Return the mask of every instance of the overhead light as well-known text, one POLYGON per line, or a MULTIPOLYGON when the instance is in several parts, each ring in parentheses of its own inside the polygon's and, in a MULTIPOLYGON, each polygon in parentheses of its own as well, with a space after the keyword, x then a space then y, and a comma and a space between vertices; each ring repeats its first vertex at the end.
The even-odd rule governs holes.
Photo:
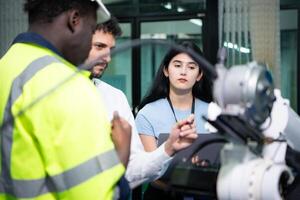
POLYGON ((162 5, 165 7, 165 8, 170 10, 171 8, 172 10, 172 4, 169 2, 162 5))
POLYGON ((194 24, 199 25, 197 26, 202 26, 202 20, 198 19, 190 19, 189 21, 194 24))
POLYGON ((140 38, 143 39, 151 39, 151 34, 141 34, 140 38))
POLYGON ((179 6, 177 8, 177 12, 184 12, 185 10, 185 9, 179 6))
POLYGON ((245 53, 250 53, 250 49, 249 48, 241 47, 240 48, 240 52, 245 53))
POLYGON ((167 39, 167 35, 164 33, 156 33, 151 35, 153 36, 150 38, 155 39, 167 39))
POLYGON ((190 39, 191 38, 188 34, 182 33, 178 33, 178 39, 190 39))
POLYGON ((153 34, 143 34, 141 35, 141 39, 167 39, 167 35, 164 33, 155 33, 153 34))
POLYGON ((241 47, 240 47, 236 44, 234 44, 230 42, 224 42, 224 45, 225 47, 234 49, 243 53, 250 53, 250 49, 249 48, 241 47))

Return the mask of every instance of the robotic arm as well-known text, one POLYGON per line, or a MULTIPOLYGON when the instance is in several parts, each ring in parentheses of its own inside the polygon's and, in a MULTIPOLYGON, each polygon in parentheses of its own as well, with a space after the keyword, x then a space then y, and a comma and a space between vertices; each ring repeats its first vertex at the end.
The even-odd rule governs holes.
POLYGON ((285 156, 287 145, 296 151, 300 151, 300 130, 296 128, 300 123, 300 117, 290 108, 288 100, 282 97, 279 90, 274 89, 271 75, 264 66, 253 62, 246 65, 234 66, 227 70, 221 63, 216 66, 218 77, 215 81, 213 90, 214 98, 220 109, 209 109, 208 120, 218 131, 228 137, 231 142, 225 145, 221 152, 221 167, 218 175, 217 184, 217 193, 218 199, 282 199, 285 191, 285 187, 293 181, 293 175, 289 167, 285 162, 285 156))

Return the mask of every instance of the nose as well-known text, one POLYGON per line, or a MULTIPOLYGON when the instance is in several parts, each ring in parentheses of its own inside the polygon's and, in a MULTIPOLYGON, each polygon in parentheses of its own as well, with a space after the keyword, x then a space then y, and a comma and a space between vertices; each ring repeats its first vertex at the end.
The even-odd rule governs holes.
POLYGON ((186 66, 182 66, 181 68, 181 72, 179 72, 183 75, 186 75, 187 73, 187 67, 186 66))
POLYGON ((110 49, 108 49, 108 50, 104 52, 104 55, 102 59, 106 62, 109 63, 111 60, 111 56, 110 49))

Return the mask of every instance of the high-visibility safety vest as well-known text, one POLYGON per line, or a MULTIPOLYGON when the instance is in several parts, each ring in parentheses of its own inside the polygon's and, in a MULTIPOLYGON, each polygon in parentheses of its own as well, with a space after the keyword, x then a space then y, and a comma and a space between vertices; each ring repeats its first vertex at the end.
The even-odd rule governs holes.
POLYGON ((98 200, 112 199, 114 194, 114 188, 117 182, 124 173, 125 169, 119 160, 112 143, 110 135, 111 128, 104 107, 101 103, 101 98, 90 80, 85 75, 78 73, 74 77, 75 67, 49 49, 38 45, 25 43, 14 43, 0 61, 0 118, 1 154, 0 199, 63 199, 98 200))

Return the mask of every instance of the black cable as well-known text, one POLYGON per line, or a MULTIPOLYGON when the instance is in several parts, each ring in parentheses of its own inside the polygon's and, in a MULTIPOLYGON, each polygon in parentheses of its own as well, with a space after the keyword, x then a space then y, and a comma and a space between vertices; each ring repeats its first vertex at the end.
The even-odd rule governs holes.
POLYGON ((276 138, 275 139, 271 137, 266 137, 265 136, 264 141, 266 144, 270 144, 274 142, 287 142, 287 140, 285 139, 280 139, 285 137, 284 136, 280 131, 280 135, 276 138))
MULTIPOLYGON (((286 139, 279 139, 282 137, 284 138, 283 134, 281 132, 280 135, 275 139, 271 138, 267 138, 267 137, 264 139, 269 140, 267 144, 270 144, 274 142, 285 143, 287 142, 286 139)), ((279 144, 276 149, 272 157, 274 158, 272 159, 273 161, 278 152, 282 144, 279 144)))

